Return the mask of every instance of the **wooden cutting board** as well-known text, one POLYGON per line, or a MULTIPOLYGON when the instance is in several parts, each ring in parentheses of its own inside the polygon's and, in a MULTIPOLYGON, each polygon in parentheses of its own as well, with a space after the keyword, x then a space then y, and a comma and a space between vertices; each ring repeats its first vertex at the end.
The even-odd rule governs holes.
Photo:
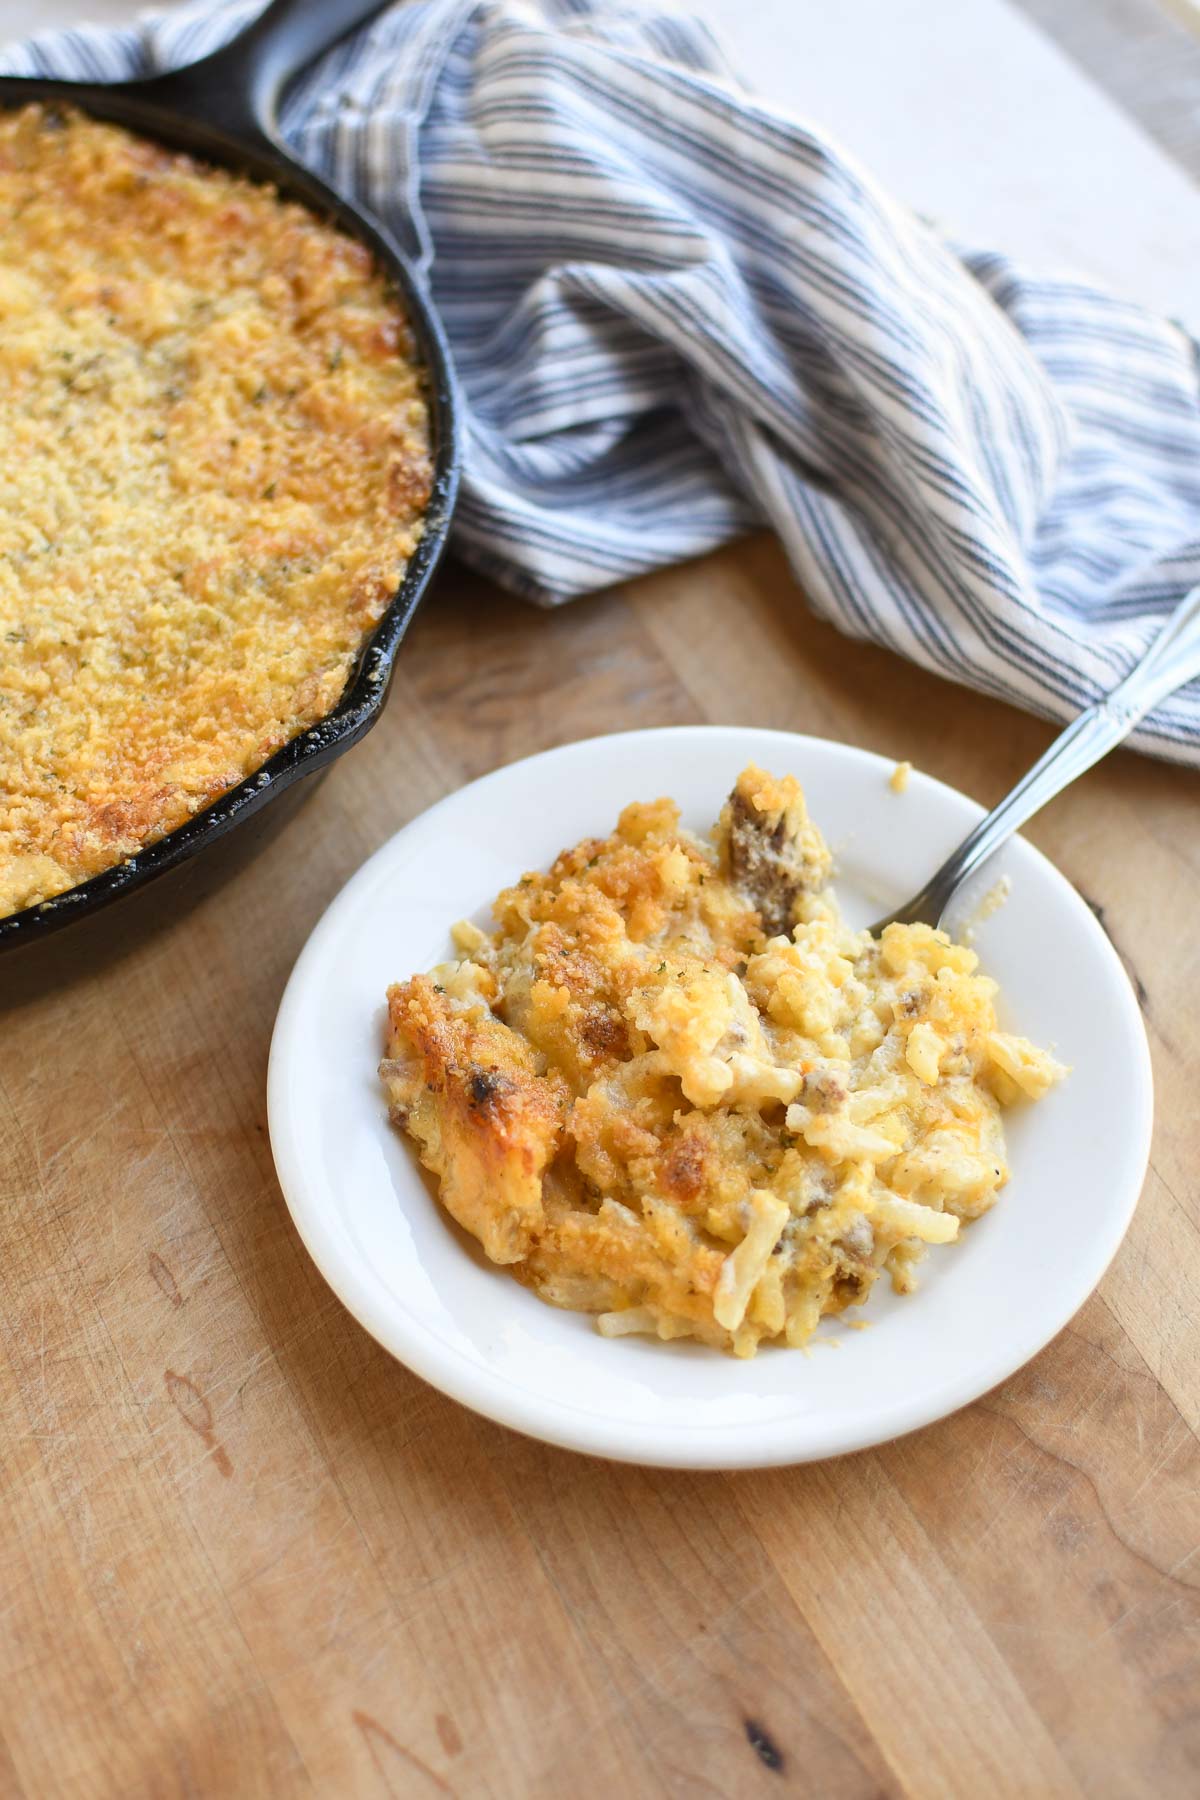
POLYGON ((1200 1783, 1200 1448, 1200 1034, 1196 899, 1200 860, 1200 776, 1121 753, 1056 802, 1030 833, 1093 903, 1139 986, 1154 1051, 1159 1103, 1152 1172, 1129 1237, 1097 1296, 1035 1363, 968 1411, 890 1447, 822 1466, 728 1477, 627 1470, 540 1447, 470 1415, 388 1360, 334 1301, 291 1231, 267 1149, 263 1080, 274 1011, 293 960, 324 906, 371 849, 433 799, 496 764, 595 731, 689 721, 754 722, 835 736, 901 758, 992 802, 1049 741, 1050 728, 841 638, 809 617, 775 546, 760 540, 552 614, 540 614, 452 570, 412 631, 384 720, 240 877, 101 972, 24 998, 0 964, 0 1795, 485 1795, 1186 1795, 1200 1783))

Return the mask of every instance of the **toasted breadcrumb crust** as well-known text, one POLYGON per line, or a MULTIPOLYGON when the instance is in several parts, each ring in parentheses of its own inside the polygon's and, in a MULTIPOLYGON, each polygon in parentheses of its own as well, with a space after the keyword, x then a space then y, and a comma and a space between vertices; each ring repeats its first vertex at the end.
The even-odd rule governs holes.
POLYGON ((42 901, 127 858, 258 769, 277 748, 335 707, 363 642, 390 600, 415 549, 432 484, 428 419, 406 319, 364 247, 269 188, 199 164, 112 126, 35 106, 0 116, 0 834, 0 916, 42 901))
POLYGON ((928 926, 889 925, 879 939, 846 928, 826 887, 831 860, 796 782, 745 769, 708 842, 684 830, 670 800, 627 806, 610 838, 585 840, 496 897, 493 935, 464 922, 453 930, 460 959, 389 989, 388 1053, 380 1068, 394 1122, 412 1136, 449 1212, 500 1262, 551 1304, 596 1313, 605 1335, 689 1336, 746 1357, 764 1340, 802 1346, 822 1317, 862 1303, 881 1276, 906 1293, 927 1245, 952 1243, 962 1225, 989 1209, 1008 1176, 1000 1107, 1043 1096, 1064 1071, 1046 1052, 997 1028, 994 982, 977 972, 977 956, 928 926))

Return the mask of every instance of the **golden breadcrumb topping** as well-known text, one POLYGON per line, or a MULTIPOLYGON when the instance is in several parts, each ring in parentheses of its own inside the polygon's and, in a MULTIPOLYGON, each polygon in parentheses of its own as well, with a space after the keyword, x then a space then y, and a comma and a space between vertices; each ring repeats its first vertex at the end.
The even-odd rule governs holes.
POLYGON ((978 973, 976 954, 927 926, 890 925, 878 940, 844 926, 827 887, 831 859, 796 781, 744 770, 709 841, 686 832, 670 800, 627 806, 610 838, 586 840, 497 896, 492 935, 464 922, 453 929, 460 959, 390 988, 387 1054, 380 1068, 394 1121, 411 1135, 448 1211, 500 1262, 552 1304, 598 1313, 602 1332, 688 1336, 748 1356, 766 1339, 801 1346, 823 1316, 862 1303, 881 1274, 906 1293, 926 1245, 954 1242, 961 1225, 988 1210, 1008 1175, 1000 1107, 1042 1096, 1065 1071, 1041 1049, 997 1028, 995 982, 978 973))
POLYGON ((270 188, 203 166, 111 126, 33 106, 0 117, 0 746, 0 916, 41 901, 132 855, 254 771, 281 745, 336 705, 362 643, 396 589, 418 539, 431 481, 428 420, 406 320, 365 248, 270 188))

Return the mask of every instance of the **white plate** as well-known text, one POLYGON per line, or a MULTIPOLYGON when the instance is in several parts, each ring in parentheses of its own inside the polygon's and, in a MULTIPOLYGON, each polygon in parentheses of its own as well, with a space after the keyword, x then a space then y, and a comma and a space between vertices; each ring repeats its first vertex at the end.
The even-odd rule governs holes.
POLYGON ((303 1240, 335 1292, 370 1333, 407 1366, 454 1398, 504 1424, 556 1444, 617 1459, 663 1466, 730 1468, 784 1464, 856 1450, 930 1423, 986 1392, 1033 1356, 1066 1324, 1097 1284, 1125 1233, 1145 1175, 1152 1115, 1151 1070, 1141 1017, 1119 959, 1087 906, 1037 850, 1017 839, 989 867, 984 885, 1009 874, 1011 898, 976 931, 983 967, 1001 981, 1005 1023, 1055 1051, 1074 1071, 1043 1103, 1007 1114, 1012 1179, 991 1213, 965 1231, 959 1244, 929 1253, 916 1294, 899 1300, 878 1285, 862 1314, 870 1329, 824 1326, 808 1353, 767 1347, 745 1362, 693 1344, 601 1338, 589 1317, 551 1309, 487 1259, 436 1205, 407 1142, 389 1126, 378 1078, 387 985, 448 956, 448 924, 484 910, 493 893, 583 836, 608 834, 626 801, 669 794, 681 803, 685 825, 706 830, 746 761, 798 776, 839 861, 838 890, 846 916, 859 926, 918 887, 981 813, 967 797, 916 773, 902 796, 889 789, 890 763, 842 744, 760 729, 690 727, 613 736, 574 744, 494 772, 433 807, 381 847, 330 906, 296 964, 276 1020, 269 1075, 270 1138, 282 1188, 303 1240))

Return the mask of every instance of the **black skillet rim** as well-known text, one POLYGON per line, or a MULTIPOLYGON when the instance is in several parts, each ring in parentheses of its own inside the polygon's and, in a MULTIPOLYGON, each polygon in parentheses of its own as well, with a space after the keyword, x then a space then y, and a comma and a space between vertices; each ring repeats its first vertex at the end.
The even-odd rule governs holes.
POLYGON ((434 437, 433 480, 421 538, 396 592, 366 641, 335 709, 289 741, 243 781, 144 850, 52 898, 0 919, 0 953, 37 941, 100 910, 192 859, 308 774, 322 768, 360 740, 380 718, 389 689, 399 645, 443 555, 459 481, 461 454, 457 423, 457 396, 448 346, 430 302, 394 239, 372 215, 341 197, 314 174, 266 141, 250 145, 181 115, 169 116, 121 86, 110 89, 29 78, 0 77, 0 111, 41 100, 123 125, 172 149, 182 150, 277 187, 284 198, 296 199, 369 246, 404 308, 424 375, 434 437))

